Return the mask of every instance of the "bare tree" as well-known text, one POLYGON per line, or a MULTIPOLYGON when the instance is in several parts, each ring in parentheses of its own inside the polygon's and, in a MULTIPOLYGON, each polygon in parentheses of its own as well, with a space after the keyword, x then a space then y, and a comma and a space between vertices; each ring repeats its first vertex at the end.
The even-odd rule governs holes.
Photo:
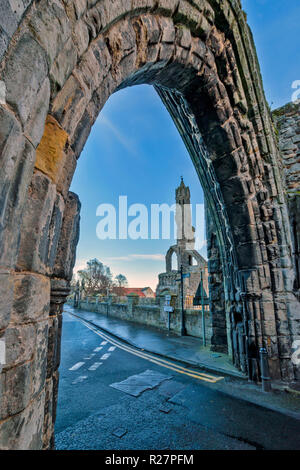
POLYGON ((111 289, 113 285, 112 274, 109 267, 100 262, 98 259, 95 258, 88 261, 85 269, 78 271, 78 274, 84 286, 84 289, 87 295, 103 294, 107 294, 107 289, 111 289))
POLYGON ((115 280, 116 284, 114 288, 114 292, 119 296, 125 295, 124 294, 124 289, 128 284, 127 277, 122 274, 117 274, 119 275, 115 276, 115 280))

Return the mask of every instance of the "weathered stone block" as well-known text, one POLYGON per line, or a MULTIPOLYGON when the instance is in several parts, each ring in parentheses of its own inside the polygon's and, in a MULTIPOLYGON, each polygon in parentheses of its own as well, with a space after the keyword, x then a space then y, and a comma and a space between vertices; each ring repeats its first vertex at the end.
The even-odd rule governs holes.
POLYGON ((49 252, 51 248, 51 242, 49 238, 49 234, 52 216, 54 211, 54 205, 56 198, 56 188, 51 182, 49 178, 37 171, 33 177, 28 193, 28 199, 22 222, 20 247, 18 261, 18 266, 23 270, 39 272, 44 273, 49 271, 49 266, 47 266, 49 252))
POLYGON ((51 316, 48 321, 48 337, 47 360, 47 371, 46 375, 47 379, 51 379, 54 371, 56 369, 55 364, 55 360, 57 348, 58 338, 58 317, 56 316, 51 316))
POLYGON ((48 115, 46 121, 43 137, 37 149, 35 167, 49 176, 54 183, 55 183, 59 180, 64 163, 65 155, 64 150, 68 139, 68 135, 61 127, 58 123, 52 116, 48 115))
POLYGON ((75 28, 72 34, 72 39, 75 46, 77 50, 77 54, 79 58, 83 53, 87 50, 90 40, 89 34, 88 27, 86 23, 83 19, 80 19, 76 24, 75 28))
POLYGON ((74 153, 70 147, 65 156, 64 160, 64 164, 59 175, 57 183, 57 191, 61 193, 64 199, 66 199, 68 194, 69 188, 75 171, 77 163, 77 159, 74 153))
POLYGON ((273 291, 277 291, 282 292, 284 289, 284 283, 282 269, 272 268, 270 270, 271 279, 272 283, 273 291))
POLYGON ((51 217, 49 232, 46 236, 46 232, 41 239, 40 248, 39 246, 41 258, 45 260, 45 263, 51 273, 53 268, 55 261, 58 242, 59 241, 65 205, 64 201, 61 195, 57 194, 51 217))
POLYGON ((75 155, 79 156, 87 140, 94 122, 94 115, 93 117, 89 114, 88 110, 86 110, 81 118, 81 119, 74 133, 74 135, 72 135, 72 139, 71 146, 73 150, 75 155))
POLYGON ((156 8, 155 13, 160 13, 165 16, 172 16, 176 9, 177 9, 179 2, 179 0, 158 0, 156 8))
POLYGON ((49 314, 50 296, 50 279, 47 277, 31 273, 16 273, 14 276, 14 297, 11 315, 11 323, 21 323, 29 321, 35 321, 42 318, 47 318, 49 314))
POLYGON ((123 20, 121 23, 110 28, 107 34, 106 41, 112 60, 112 74, 116 82, 119 84, 130 75, 134 71, 136 64, 137 49, 136 42, 136 33, 131 22, 123 20))
POLYGON ((222 183, 222 191, 225 204, 229 206, 230 204, 241 203, 246 200, 249 195, 248 190, 247 182, 239 176, 233 176, 222 183))
POLYGON ((232 229, 234 240, 238 243, 247 243, 249 242, 258 240, 257 227, 254 225, 247 225, 243 226, 237 226, 232 229))
POLYGON ((9 42, 9 37, 5 31, 3 30, 1 26, 0 27, 0 59, 1 61, 7 49, 9 42))
POLYGON ((108 25, 116 21, 126 14, 130 12, 132 8, 131 0, 105 0, 102 2, 100 2, 97 8, 100 14, 102 26, 103 29, 106 29, 108 25))
POLYGON ((0 406, 0 420, 7 418, 23 410, 29 403, 31 396, 32 362, 27 362, 27 363, 14 367, 6 371, 2 371, 0 378, 1 401, 0 406))
POLYGON ((41 0, 35 13, 32 17, 29 24, 30 30, 46 52, 48 64, 50 66, 60 50, 61 50, 71 35, 71 26, 62 2, 59 0, 41 0))
POLYGON ((6 100, 18 113, 23 123, 25 123, 30 115, 33 111, 37 95, 46 77, 48 70, 45 53, 41 47, 30 35, 26 33, 21 37, 12 53, 8 57, 5 68, 3 72, 3 77, 6 87, 6 100), (22 87, 19 86, 22 82, 22 87))
POLYGON ((50 91, 50 86, 48 78, 46 78, 37 95, 36 100, 30 113, 29 118, 26 124, 24 129, 26 137, 31 141, 35 148, 39 144, 44 132, 45 123, 47 114, 49 109, 50 91))
POLYGON ((262 264, 262 261, 260 248, 257 242, 252 242, 254 243, 248 243, 240 245, 237 246, 236 251, 237 249, 237 254, 238 266, 241 268, 250 268, 254 266, 258 266, 262 264))
POLYGON ((98 88, 101 83, 103 79, 107 74, 110 67, 111 59, 108 53, 108 49, 105 47, 105 43, 98 39, 96 47, 94 42, 93 45, 94 47, 89 48, 83 56, 76 70, 76 75, 80 75, 82 79, 89 89, 91 94, 98 88), (99 58, 100 62, 97 62, 99 58))
POLYGON ((2 144, 2 153, 0 163, 0 182, 1 186, 0 195, 0 265, 9 267, 14 265, 17 253, 19 241, 19 233, 23 207, 26 202, 27 191, 30 180, 32 174, 35 155, 32 145, 24 138, 19 133, 19 128, 6 110, 0 109, 0 123, 2 124, 0 134, 0 144, 2 144))
POLYGON ((140 12, 142 11, 151 9, 153 7, 154 1, 152 0, 132 0, 131 3, 131 11, 135 10, 136 11, 140 12))
POLYGON ((36 337, 36 348, 34 357, 32 365, 32 372, 31 393, 32 397, 39 395, 45 385, 47 366, 48 337, 48 320, 44 320, 46 321, 38 322, 36 326, 37 330, 36 337))
POLYGON ((6 367, 9 366, 10 367, 14 364, 31 360, 34 354, 36 346, 36 327, 32 324, 25 324, 21 325, 9 325, 7 329, 5 334, 6 340, 6 367))
POLYGON ((54 270, 54 275, 59 278, 71 280, 73 267, 75 262, 76 248, 79 238, 79 232, 80 210, 81 205, 78 196, 70 191, 66 204, 60 238, 58 246, 54 270))
POLYGON ((1 154, 0 163, 1 172, 0 175, 1 188, 0 199, 0 217, 3 218, 4 199, 7 195, 8 181, 13 178, 14 167, 19 157, 21 143, 21 136, 22 128, 12 112, 2 105, 0 105, 0 156, 1 154))
POLYGON ((84 83, 80 82, 79 77, 71 75, 60 92, 56 96, 52 105, 52 114, 66 132, 70 135, 75 129, 85 109, 86 105, 89 101, 91 94, 84 83))
POLYGON ((232 204, 228 205, 227 209, 228 211, 228 216, 232 227, 242 226, 255 225, 255 218, 253 213, 253 209, 251 204, 248 200, 248 202, 232 204))
POLYGON ((241 270, 240 273, 242 280, 243 278, 243 283, 245 290, 245 292, 250 293, 255 293, 259 294, 260 290, 259 278, 257 270, 241 270))
POLYGON ((10 315, 12 306, 13 292, 13 277, 10 271, 2 268, 0 271, 0 331, 7 327, 10 319, 10 315))
POLYGON ((7 450, 38 450, 42 448, 42 438, 43 422, 45 402, 45 393, 43 392, 34 400, 30 404, 24 411, 9 419, 0 423, 0 449, 7 450))
POLYGON ((0 26, 6 33, 11 38, 17 28, 21 18, 24 12, 32 0, 2 0, 0 6, 0 26))
POLYGON ((158 19, 159 25, 162 32, 161 41, 167 43, 174 43, 175 39, 175 28, 173 22, 170 18, 166 18, 162 17, 158 19))
POLYGON ((43 435, 43 449, 49 450, 50 446, 51 439, 53 435, 54 431, 53 412, 53 382, 52 377, 46 381, 45 392, 45 412, 44 416, 43 435))
POLYGON ((193 6, 187 1, 181 0, 178 5, 177 11, 174 16, 174 21, 177 23, 181 23, 187 25, 195 34, 199 33, 199 29, 202 18, 202 14, 198 9, 193 6))
POLYGON ((51 67, 50 72, 50 78, 52 83, 52 87, 54 90, 62 88, 66 80, 72 72, 77 62, 77 51, 71 38, 69 38, 64 47, 59 53, 51 67))
POLYGON ((79 19, 87 9, 88 4, 88 0, 75 0, 73 1, 75 13, 76 14, 76 18, 79 19))
POLYGON ((98 67, 96 67, 97 71, 102 74, 98 77, 99 85, 102 81, 107 75, 109 70, 110 70, 112 62, 111 56, 105 41, 103 37, 99 37, 91 46, 91 50, 93 53, 99 65, 98 67))

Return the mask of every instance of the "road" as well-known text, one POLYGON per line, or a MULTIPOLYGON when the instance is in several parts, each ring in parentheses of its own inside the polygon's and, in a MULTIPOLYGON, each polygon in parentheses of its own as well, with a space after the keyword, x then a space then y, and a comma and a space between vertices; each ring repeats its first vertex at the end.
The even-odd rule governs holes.
POLYGON ((235 398, 214 389, 214 384, 223 379, 220 376, 186 368, 175 363, 140 351, 116 339, 87 323, 65 312, 63 324, 59 395, 56 424, 56 449, 136 449, 179 450, 202 449, 213 450, 300 449, 300 421, 284 415, 235 398))

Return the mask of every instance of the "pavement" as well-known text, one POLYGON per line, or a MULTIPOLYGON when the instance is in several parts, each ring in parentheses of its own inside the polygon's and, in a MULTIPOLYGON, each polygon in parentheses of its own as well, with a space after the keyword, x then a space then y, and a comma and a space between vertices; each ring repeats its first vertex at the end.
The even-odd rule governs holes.
POLYGON ((225 378, 215 386, 222 392, 247 401, 300 420, 300 395, 289 388, 277 383, 272 383, 272 392, 266 393, 261 390, 261 386, 249 381, 247 377, 234 367, 227 355, 219 353, 213 353, 207 348, 202 348, 200 339, 189 336, 181 337, 170 332, 161 331, 153 327, 111 317, 95 312, 90 312, 79 309, 75 309, 69 305, 65 305, 65 311, 78 316, 113 336, 138 349, 181 364, 187 366, 214 373, 225 378))
POLYGON ((299 420, 225 393, 219 387, 231 378, 198 370, 138 349, 95 326, 86 320, 65 312, 63 322, 59 391, 55 435, 57 450, 122 450, 154 449, 159 450, 225 450, 300 449, 300 431, 299 420))

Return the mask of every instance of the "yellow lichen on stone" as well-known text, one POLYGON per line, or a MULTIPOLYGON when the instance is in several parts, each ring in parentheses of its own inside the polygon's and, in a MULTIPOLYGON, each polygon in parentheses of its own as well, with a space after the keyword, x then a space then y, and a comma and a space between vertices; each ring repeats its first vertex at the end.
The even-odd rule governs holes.
POLYGON ((58 123, 52 116, 48 115, 47 117, 43 136, 39 145, 36 151, 36 158, 35 167, 50 177, 55 184, 59 179, 60 171, 63 166, 65 156, 64 149, 69 135, 64 131, 58 123))

